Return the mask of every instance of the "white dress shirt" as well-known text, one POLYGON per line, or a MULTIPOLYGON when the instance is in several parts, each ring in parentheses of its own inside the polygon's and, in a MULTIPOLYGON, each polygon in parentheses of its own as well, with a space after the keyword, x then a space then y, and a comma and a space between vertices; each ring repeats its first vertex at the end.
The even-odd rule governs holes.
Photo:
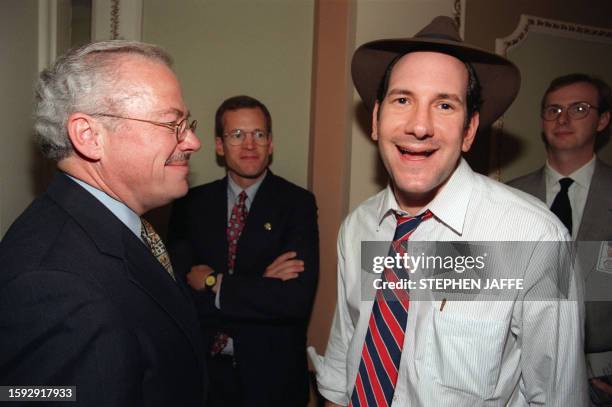
MULTIPOLYGON (((554 406, 581 406, 586 404, 586 377, 583 353, 583 310, 578 282, 572 279, 570 296, 572 300, 524 301, 448 301, 441 312, 441 301, 411 300, 398 378, 392 406, 522 406, 531 405, 554 406)), ((559 221, 539 200, 473 172, 463 159, 446 184, 427 208, 433 212, 435 218, 422 222, 411 237, 409 241, 558 241, 567 241, 569 237, 559 221)), ((354 387, 373 301, 361 299, 361 241, 391 241, 397 224, 392 212, 400 210, 391 188, 387 188, 363 203, 346 218, 340 230, 338 242, 338 300, 325 357, 318 356, 311 347, 309 352, 317 373, 318 389, 325 398, 340 405, 347 405, 354 387)), ((523 271, 527 286, 522 298, 527 298, 531 288, 539 283, 543 268, 554 262, 547 258, 523 271)))
MULTIPOLYGON (((572 239, 575 240, 578 234, 590 186, 591 181, 595 168, 595 154, 590 161, 583 166, 567 176, 574 181, 570 186, 568 190, 568 196, 572 211, 572 239)), ((561 188, 558 180, 567 177, 554 170, 547 161, 545 168, 546 202, 549 208, 550 208, 556 196, 561 188)))

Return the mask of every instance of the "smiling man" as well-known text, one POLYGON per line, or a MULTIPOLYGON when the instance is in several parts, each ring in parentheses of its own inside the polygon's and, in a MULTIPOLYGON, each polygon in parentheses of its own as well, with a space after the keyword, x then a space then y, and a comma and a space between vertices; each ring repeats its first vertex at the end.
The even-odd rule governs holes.
POLYGON ((0 244, 0 384, 16 386, 70 386, 75 406, 203 406, 206 380, 202 344, 195 310, 189 299, 186 285, 176 279, 171 261, 160 238, 140 215, 186 194, 189 157, 201 147, 195 134, 196 122, 190 121, 179 83, 171 68, 171 57, 156 46, 136 42, 109 41, 89 44, 70 51, 39 76, 35 98, 35 128, 43 153, 57 162, 58 172, 45 194, 35 200, 13 224, 0 244))
MULTIPOLYGON (((527 192, 545 202, 566 226, 577 245, 585 274, 586 310, 586 344, 585 349, 590 366, 609 365, 612 361, 612 301, 587 301, 605 288, 608 293, 612 291, 612 280, 607 272, 598 272, 597 268, 599 259, 610 257, 607 253, 608 241, 612 241, 612 168, 596 156, 597 149, 607 141, 611 114, 612 92, 608 84, 597 78, 581 73, 574 73, 556 78, 551 82, 542 99, 540 113, 543 139, 546 147, 546 163, 542 168, 509 182, 509 185, 527 192), (603 246, 592 242, 602 242, 603 246)), ((607 372, 605 378, 591 380, 591 396, 596 405, 612 405, 612 376, 607 372)), ((595 377, 603 376, 605 372, 589 370, 589 375, 595 377)))
MULTIPOLYGON (((561 241, 563 247, 568 237, 559 221, 534 199, 472 171, 461 155, 470 149, 479 126, 489 126, 511 104, 519 88, 520 77, 517 68, 504 58, 463 43, 451 18, 439 16, 413 38, 374 41, 360 46, 353 55, 352 70, 354 83, 366 106, 372 111, 372 139, 377 142, 380 155, 390 177, 389 187, 360 205, 345 219, 338 237, 338 302, 324 358, 310 351, 317 372, 318 388, 330 405, 373 406, 523 406, 527 405, 584 406, 586 382, 583 375, 581 303, 577 299, 577 281, 569 276, 567 296, 542 298, 542 290, 549 278, 557 281, 556 259, 548 252, 546 243, 561 241), (456 301, 398 291, 383 293, 366 285, 367 271, 361 259, 368 241, 393 241, 390 252, 410 250, 412 241, 536 242, 537 254, 527 256, 520 269, 509 268, 507 277, 523 277, 526 288, 509 301, 456 301)), ((381 273, 386 281, 395 281, 406 273, 396 266, 381 273)))
POLYGON ((250 96, 237 96, 225 100, 217 110, 215 120, 216 153, 224 162, 228 174, 225 178, 192 189, 187 196, 174 204, 169 229, 171 246, 187 248, 176 255, 188 268, 186 279, 193 290, 209 355, 208 362, 211 380, 210 406, 306 406, 308 399, 308 374, 305 350, 307 325, 314 297, 319 266, 317 212, 314 196, 309 192, 273 174, 268 168, 273 150, 271 115, 264 104, 250 96))

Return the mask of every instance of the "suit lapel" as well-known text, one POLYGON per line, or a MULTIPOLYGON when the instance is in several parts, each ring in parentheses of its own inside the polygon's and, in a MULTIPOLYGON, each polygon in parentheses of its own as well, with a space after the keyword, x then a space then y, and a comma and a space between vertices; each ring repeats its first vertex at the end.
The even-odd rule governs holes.
POLYGON ((151 298, 156 303, 175 320, 179 328, 188 338, 200 360, 203 356, 199 349, 197 337, 197 320, 195 312, 176 284, 157 260, 148 250, 144 244, 109 210, 92 195, 60 172, 56 177, 48 189, 49 196, 65 209, 90 237, 100 252, 120 259, 125 263, 129 272, 127 277, 140 289, 146 292, 151 298))
MULTIPOLYGON (((267 226, 272 227, 274 222, 273 213, 278 206, 278 201, 279 197, 274 193, 275 187, 275 177, 268 168, 268 172, 257 192, 248 214, 246 223, 238 242, 236 264, 236 269, 240 269, 239 265, 244 259, 255 258, 255 254, 251 253, 252 247, 249 247, 248 242, 260 242, 265 236, 267 226)), ((259 243, 256 247, 262 247, 259 243)))
POLYGON ((546 203, 546 190, 545 171, 543 166, 537 173, 536 181, 533 185, 533 190, 528 192, 536 197, 545 203, 546 203))
POLYGON ((611 215, 612 207, 612 172, 597 159, 595 165, 595 169, 593 174, 584 209, 577 240, 606 240, 612 232, 606 229, 609 225, 607 221, 611 215))
POLYGON ((125 258, 129 273, 128 279, 146 293, 172 318, 188 338, 196 354, 200 356, 198 340, 197 326, 194 322, 197 318, 193 308, 187 299, 187 297, 179 286, 140 240, 130 232, 126 230, 123 234, 123 240, 125 247, 125 258))

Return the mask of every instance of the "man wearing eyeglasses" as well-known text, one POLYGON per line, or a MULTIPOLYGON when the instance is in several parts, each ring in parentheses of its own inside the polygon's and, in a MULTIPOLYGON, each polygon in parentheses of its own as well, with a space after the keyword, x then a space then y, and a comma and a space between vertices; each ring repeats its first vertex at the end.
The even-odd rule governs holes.
MULTIPOLYGON (((551 83, 545 93, 541 105, 542 133, 546 148, 547 159, 545 167, 508 183, 512 186, 534 195, 546 203, 565 225, 577 244, 579 256, 586 279, 586 333, 585 348, 591 370, 590 375, 596 377, 601 375, 596 366, 612 362, 612 356, 605 357, 605 352, 612 352, 612 302, 604 301, 598 293, 606 286, 612 293, 612 281, 600 266, 608 259, 612 260, 612 251, 608 247, 607 241, 612 241, 612 168, 596 156, 597 149, 607 141, 612 97, 610 86, 601 80, 585 74, 575 73, 556 78, 551 83)), ((612 405, 612 377, 591 380, 591 398, 598 405, 612 405)), ((603 299, 612 298, 609 293, 603 299)))
POLYGON ((175 274, 173 265, 159 236, 140 215, 186 194, 189 156, 200 148, 178 81, 171 68, 171 57, 157 46, 129 41, 108 41, 89 44, 70 51, 42 73, 36 85, 34 122, 39 144, 46 157, 57 162, 58 172, 45 193, 30 205, 11 227, 0 244, 0 382, 5 387, 43 386, 47 391, 33 393, 36 400, 57 401, 77 406, 202 406, 205 402, 206 375, 201 333, 187 286, 175 274), (49 386, 69 386, 52 392, 49 386))
POLYGON ((314 297, 319 266, 317 212, 314 196, 309 192, 273 174, 268 167, 273 150, 271 115, 264 104, 250 96, 237 96, 225 100, 217 110, 215 118, 215 145, 217 154, 224 162, 228 175, 222 179, 191 189, 186 197, 174 203, 169 228, 169 238, 173 247, 187 247, 176 258, 187 265, 186 279, 193 290, 209 356, 207 362, 211 378, 209 404, 213 406, 306 406, 308 399, 308 380, 306 356, 306 330, 314 297))

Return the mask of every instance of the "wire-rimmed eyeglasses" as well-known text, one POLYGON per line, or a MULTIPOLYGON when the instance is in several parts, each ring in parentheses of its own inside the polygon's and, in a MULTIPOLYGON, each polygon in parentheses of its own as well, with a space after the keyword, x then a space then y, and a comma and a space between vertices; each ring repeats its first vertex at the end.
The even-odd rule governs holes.
POLYGON ((568 116, 572 119, 576 119, 577 120, 585 118, 589 113, 592 108, 598 110, 599 112, 599 108, 587 102, 578 102, 567 105, 569 106, 552 105, 545 106, 542 111, 541 114, 542 119, 549 121, 553 121, 558 119, 564 111, 567 111, 568 116))
POLYGON ((252 136, 254 143, 260 146, 265 146, 269 144, 270 138, 270 133, 262 130, 258 129, 251 131, 247 131, 240 129, 235 129, 223 134, 228 143, 233 146, 238 146, 242 144, 246 139, 249 134, 252 136))
POLYGON ((188 118, 185 118, 179 122, 174 121, 172 122, 160 122, 142 119, 121 116, 112 114, 100 113, 96 113, 91 116, 98 116, 114 118, 137 121, 152 124, 158 126, 164 127, 174 131, 176 138, 177 142, 180 143, 187 137, 187 129, 195 133, 197 126, 197 120, 188 121, 188 118))

